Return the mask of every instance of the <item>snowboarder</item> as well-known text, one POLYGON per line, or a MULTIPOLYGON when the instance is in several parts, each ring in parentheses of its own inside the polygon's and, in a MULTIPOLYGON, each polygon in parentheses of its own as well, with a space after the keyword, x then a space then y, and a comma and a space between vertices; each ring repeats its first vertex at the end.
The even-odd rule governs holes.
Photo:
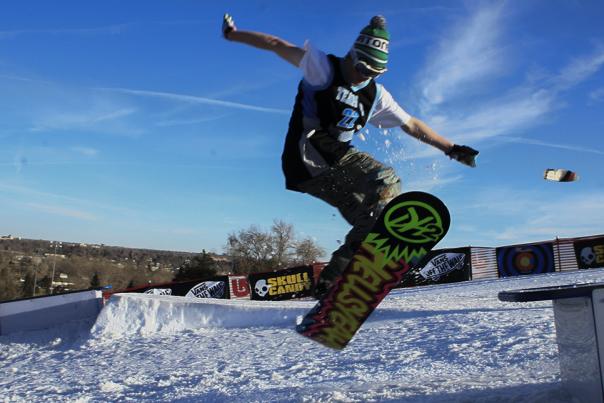
POLYGON ((319 298, 326 293, 350 260, 386 204, 401 192, 400 180, 395 171, 350 144, 353 137, 368 123, 381 128, 399 127, 413 137, 442 151, 449 157, 474 168, 477 151, 467 146, 454 144, 437 133, 425 123, 404 111, 383 86, 374 80, 387 70, 389 35, 384 16, 375 16, 362 31, 344 58, 325 54, 307 41, 302 49, 276 36, 259 32, 238 30, 231 15, 224 14, 222 33, 225 39, 273 52, 302 71, 303 78, 300 82, 282 156, 282 165, 287 189, 312 195, 337 208, 344 218, 352 227, 343 244, 333 253, 330 261, 321 274, 315 289, 315 296, 319 298))

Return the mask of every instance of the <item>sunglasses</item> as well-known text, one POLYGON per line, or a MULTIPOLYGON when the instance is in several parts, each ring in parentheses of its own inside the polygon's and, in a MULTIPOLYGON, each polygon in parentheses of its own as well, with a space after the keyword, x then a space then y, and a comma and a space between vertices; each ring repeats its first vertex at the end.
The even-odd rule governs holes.
POLYGON ((358 58, 358 56, 354 50, 350 51, 352 58, 355 70, 364 77, 369 78, 374 78, 385 72, 387 69, 378 70, 369 65, 368 63, 358 58))
POLYGON ((362 61, 355 64, 354 67, 357 72, 364 77, 369 78, 375 78, 381 74, 385 71, 377 71, 373 69, 364 62, 363 63, 362 61))

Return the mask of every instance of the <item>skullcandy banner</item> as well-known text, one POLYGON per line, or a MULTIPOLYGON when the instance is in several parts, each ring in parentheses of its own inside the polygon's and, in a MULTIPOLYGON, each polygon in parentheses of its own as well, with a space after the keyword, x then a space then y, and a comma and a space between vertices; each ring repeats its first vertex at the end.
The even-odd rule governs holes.
POLYGON ((579 269, 604 268, 604 236, 599 238, 574 242, 574 249, 579 269))
POLYGON ((312 266, 300 266, 274 272, 250 274, 248 278, 251 291, 251 300, 283 300, 310 296, 313 284, 313 270, 312 266))
POLYGON ((553 244, 550 242, 547 243, 504 247, 496 248, 497 262, 499 277, 505 277, 536 274, 549 273, 555 272, 555 267, 553 251, 553 244))
POLYGON ((453 249, 443 249, 431 251, 422 259, 421 266, 410 271, 408 275, 404 277, 400 284, 403 287, 432 284, 441 284, 467 281, 471 279, 471 267, 470 248, 457 248, 453 249))
POLYGON ((183 282, 179 282, 146 286, 125 290, 127 292, 135 292, 159 295, 163 295, 182 296, 198 298, 213 298, 230 299, 229 284, 229 280, 228 276, 217 276, 212 278, 183 282))

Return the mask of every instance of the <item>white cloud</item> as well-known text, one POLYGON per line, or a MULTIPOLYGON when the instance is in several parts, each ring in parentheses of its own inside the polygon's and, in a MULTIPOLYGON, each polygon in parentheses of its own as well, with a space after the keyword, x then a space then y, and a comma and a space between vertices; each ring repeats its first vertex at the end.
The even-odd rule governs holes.
POLYGON ((222 119, 230 115, 227 114, 220 114, 218 115, 208 116, 195 118, 185 119, 178 119, 162 120, 156 123, 157 126, 162 127, 166 127, 188 125, 193 125, 201 123, 205 123, 222 119))
POLYGON ((578 146, 550 143, 542 141, 530 139, 506 136, 500 139, 503 141, 508 142, 513 142, 532 145, 542 146, 567 150, 588 153, 596 154, 600 155, 604 155, 604 150, 593 148, 582 147, 578 146))
POLYGON ((98 88, 96 90, 107 91, 129 95, 159 98, 167 100, 197 104, 206 104, 223 107, 255 111, 269 113, 286 114, 290 114, 291 110, 284 109, 270 108, 252 105, 214 99, 210 98, 172 93, 152 91, 128 89, 124 88, 98 88))
MULTIPOLYGON (((501 80, 494 81, 503 71, 507 64, 503 29, 504 3, 498 7, 489 7, 479 9, 460 25, 445 33, 438 46, 438 52, 429 59, 418 80, 418 92, 422 94, 418 107, 422 113, 421 117, 437 130, 458 143, 469 142, 473 144, 496 137, 519 133, 548 119, 554 111, 563 108, 562 95, 598 73, 604 65, 604 47, 598 46, 590 53, 567 60, 557 74, 542 74, 536 80, 534 77, 502 91, 500 87, 501 80), (478 94, 471 91, 472 85, 480 85, 485 93, 478 94)), ((526 139, 527 144, 571 149, 582 152, 602 153, 600 150, 588 149, 571 145, 552 144, 526 139)), ((434 150, 425 150, 423 156, 434 155, 434 150)), ((513 141, 523 142, 516 136, 513 141)), ((599 96, 596 92, 591 99, 599 96)))
POLYGON ((108 110, 104 107, 89 106, 86 110, 70 110, 69 112, 59 111, 47 112, 46 114, 37 117, 37 121, 31 129, 31 131, 40 131, 62 129, 93 129, 99 125, 103 125, 109 122, 118 120, 136 113, 136 109, 130 108, 123 108, 112 110, 108 110))
POLYGON ((550 112, 555 108, 554 95, 547 90, 529 89, 515 89, 500 97, 485 101, 481 107, 449 113, 445 112, 437 115, 433 118, 429 118, 432 126, 438 131, 445 132, 457 142, 478 141, 518 131, 522 129, 536 125, 550 112))
MULTIPOLYGON (((460 112, 461 117, 444 114, 440 119, 436 119, 437 124, 440 122, 450 132, 464 140, 472 140, 477 141, 503 135, 508 135, 536 125, 540 123, 558 108, 562 107, 560 101, 561 95, 597 73, 604 65, 604 53, 599 50, 590 55, 577 58, 570 61, 559 73, 541 85, 530 86, 526 84, 509 90, 504 96, 483 101, 483 106, 460 112)), ((571 145, 550 144, 527 139, 525 143, 561 148, 566 148, 581 151, 601 153, 600 151, 582 148, 571 145)))
POLYGON ((132 124, 131 119, 140 110, 122 99, 118 100, 114 96, 102 95, 90 89, 73 86, 60 82, 54 82, 18 75, 0 75, 0 83, 5 84, 1 80, 6 80, 7 86, 6 91, 0 91, 0 101, 4 101, 10 108, 0 111, 0 117, 20 126, 20 130, 25 129, 34 132, 41 132, 58 130, 102 131, 114 134, 137 136, 143 132, 140 124, 132 124))
POLYGON ((52 29, 24 29, 4 31, 0 31, 0 40, 5 39, 12 39, 19 36, 28 35, 73 35, 118 34, 122 32, 133 24, 118 24, 103 27, 83 28, 74 28, 52 29))
POLYGON ((424 113, 428 113, 431 109, 447 100, 453 99, 466 92, 468 86, 473 86, 480 81, 502 73, 505 68, 505 62, 503 48, 499 45, 499 41, 501 33, 500 22, 502 7, 487 7, 479 10, 468 19, 460 24, 442 38, 435 51, 429 56, 429 60, 420 77, 420 82, 422 97, 421 105, 424 113))
POLYGON ((604 47, 598 46, 592 54, 577 57, 569 62, 561 71, 558 75, 553 78, 553 87, 559 91, 567 90, 591 77, 601 69, 604 64, 604 47))
POLYGON ((31 83, 52 84, 52 82, 22 76, 5 74, 0 74, 0 79, 7 80, 15 81, 19 81, 31 83))
POLYGON ((89 157, 93 157, 97 155, 98 155, 99 151, 96 149, 88 147, 76 146, 77 147, 72 147, 71 150, 82 155, 89 157))
MULTIPOLYGON (((11 199, 16 202, 20 200, 27 200, 32 203, 41 205, 45 205, 50 202, 56 206, 79 205, 86 209, 105 210, 110 211, 114 215, 117 213, 132 217, 138 214, 138 210, 134 209, 126 208, 113 204, 104 204, 100 202, 65 195, 42 191, 29 187, 0 182, 0 192, 11 194, 11 199)), ((58 207, 61 209, 70 210, 66 207, 58 207)))
POLYGON ((82 211, 53 205, 34 203, 27 203, 26 205, 30 208, 36 210, 44 212, 49 214, 62 216, 79 219, 80 220, 92 221, 97 220, 97 217, 92 214, 82 211))
POLYGON ((461 181, 464 177, 460 175, 447 177, 433 176, 429 178, 421 178, 412 180, 403 184, 404 190, 418 190, 426 192, 431 192, 435 189, 461 181))
POLYGON ((597 102, 604 100, 604 87, 600 87, 590 92, 589 96, 592 101, 597 102))
MULTIPOLYGON (((570 237, 600 234, 604 226, 604 192, 595 192, 569 193, 559 192, 554 199, 550 195, 538 193, 534 191, 524 193, 520 190, 492 188, 477 196, 479 198, 468 206, 475 214, 479 214, 481 219, 494 219, 498 226, 503 222, 508 224, 496 230, 488 231, 487 238, 508 243, 519 243, 551 239, 557 236, 562 237, 570 237)), ((554 184, 560 188, 574 186, 570 184, 554 184)), ((483 225, 483 230, 489 225, 483 225)))

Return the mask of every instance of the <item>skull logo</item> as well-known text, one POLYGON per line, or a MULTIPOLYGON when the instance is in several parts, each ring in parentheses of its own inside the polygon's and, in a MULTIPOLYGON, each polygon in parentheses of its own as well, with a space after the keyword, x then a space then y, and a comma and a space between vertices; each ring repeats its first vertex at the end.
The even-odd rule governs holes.
POLYGON ((268 292, 270 287, 271 286, 267 284, 266 280, 260 280, 256 282, 255 286, 255 290, 257 294, 261 297, 264 297, 268 292))
POLYGON ((592 248, 590 247, 586 247, 581 250, 581 258, 582 262, 586 265, 591 265, 595 260, 596 256, 592 248))

